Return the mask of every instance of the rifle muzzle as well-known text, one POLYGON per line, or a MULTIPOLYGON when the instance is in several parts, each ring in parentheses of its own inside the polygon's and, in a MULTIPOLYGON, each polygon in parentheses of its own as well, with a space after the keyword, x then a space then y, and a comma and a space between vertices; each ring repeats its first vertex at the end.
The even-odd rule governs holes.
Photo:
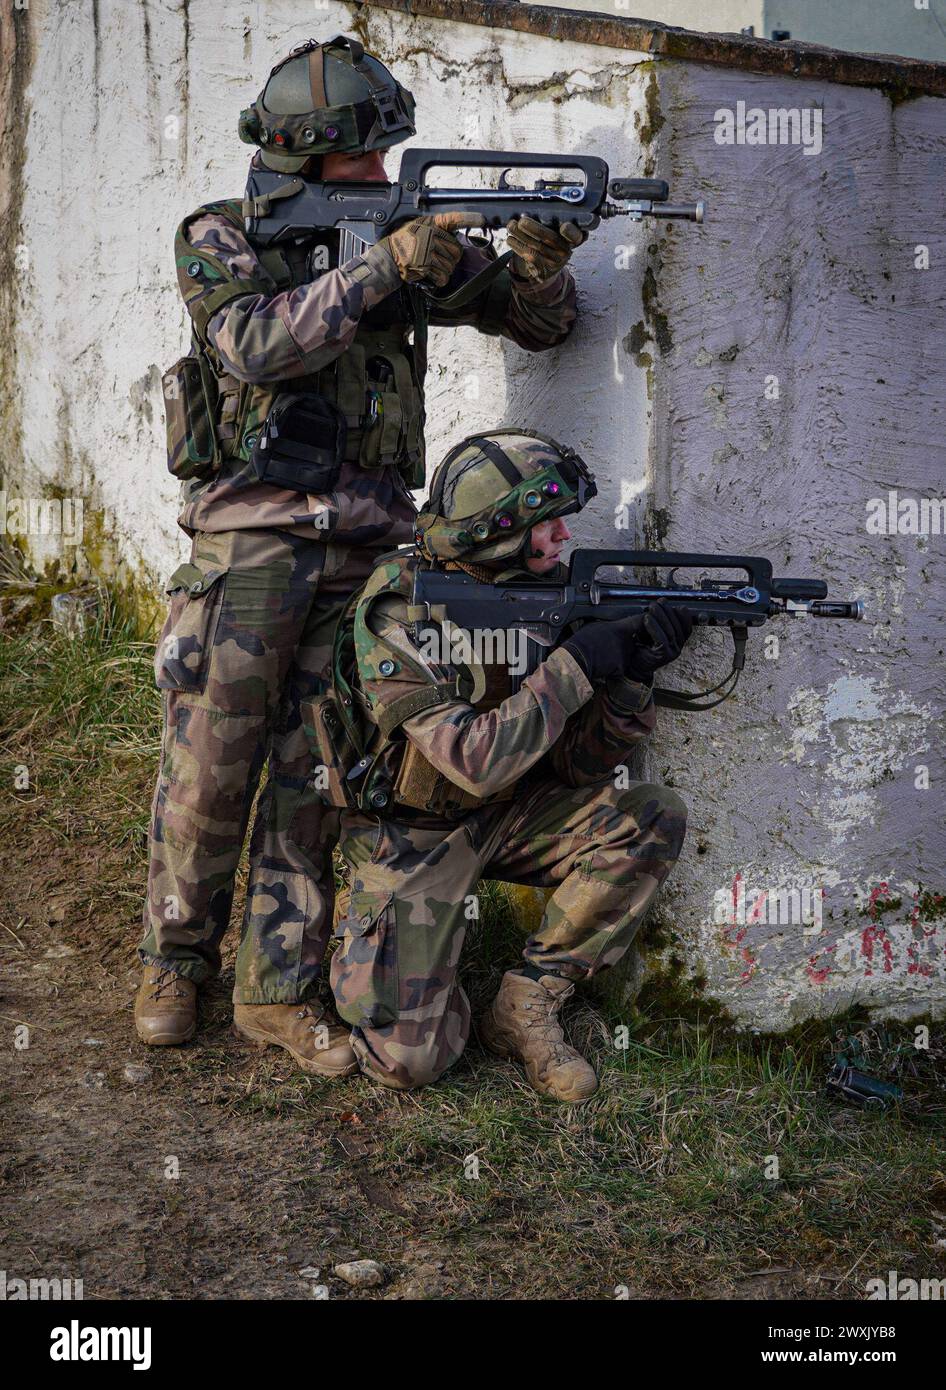
POLYGON ((815 600, 807 605, 809 614, 816 617, 850 619, 859 621, 864 618, 864 605, 862 599, 849 601, 815 600))

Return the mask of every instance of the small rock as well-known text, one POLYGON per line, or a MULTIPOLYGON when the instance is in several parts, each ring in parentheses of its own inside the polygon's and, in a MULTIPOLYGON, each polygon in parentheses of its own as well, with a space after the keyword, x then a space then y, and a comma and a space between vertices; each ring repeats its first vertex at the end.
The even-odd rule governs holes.
POLYGON ((133 1084, 142 1084, 151 1080, 152 1074, 152 1069, 148 1066, 141 1064, 128 1063, 124 1066, 123 1075, 125 1080, 133 1084))
POLYGON ((90 1072, 85 1073, 81 1079, 80 1084, 91 1090, 100 1090, 104 1088, 105 1084, 105 1072, 90 1072))
POLYGON ((49 959, 54 959, 70 957, 76 954, 74 947, 63 944, 49 948, 44 953, 44 958, 49 959))
POLYGON ((97 589, 87 586, 86 587, 56 594, 52 598, 50 608, 53 626, 60 630, 73 639, 84 635, 99 613, 101 605, 100 595, 97 589))
POLYGON ((384 1281, 385 1275, 382 1266, 375 1261, 365 1259, 334 1266, 333 1273, 354 1288, 366 1288, 380 1286, 384 1281))
POLYGON ((307 1266, 299 1270, 300 1277, 305 1279, 318 1280, 320 1276, 320 1268, 313 1266, 307 1266))
POLYGON ((83 1040, 83 1045, 93 1047, 105 1046, 105 1041, 100 1039, 90 1037, 83 1040))
POLYGON ((444 1293, 444 1283, 435 1272, 422 1278, 419 1270, 416 1270, 399 1283, 386 1297, 390 1299, 410 1301, 438 1300, 442 1298, 444 1293))

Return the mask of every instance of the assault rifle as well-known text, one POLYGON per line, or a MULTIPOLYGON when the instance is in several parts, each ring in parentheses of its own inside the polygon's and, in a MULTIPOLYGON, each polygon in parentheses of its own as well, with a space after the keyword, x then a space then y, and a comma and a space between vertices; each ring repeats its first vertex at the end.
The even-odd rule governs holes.
POLYGON ((684 710, 711 709, 732 695, 744 665, 748 629, 779 615, 861 620, 864 615, 863 601, 828 600, 826 583, 818 578, 773 578, 771 562, 765 557, 647 551, 579 549, 572 553, 565 581, 540 579, 491 584, 478 582, 462 570, 416 569, 410 614, 415 642, 423 642, 425 633, 446 621, 463 631, 523 629, 529 645, 529 656, 518 684, 575 626, 589 620, 616 619, 642 613, 656 599, 687 609, 697 625, 729 626, 735 646, 731 672, 712 689, 691 693, 654 688, 655 703, 684 710), (596 571, 605 566, 670 570, 664 582, 599 582, 596 571), (678 570, 742 571, 744 578, 700 577, 691 583, 677 583, 678 570), (721 691, 719 698, 704 702, 721 691))
MULTIPOLYGON (((668 183, 658 179, 610 178, 608 164, 597 156, 458 149, 410 149, 403 153, 397 182, 318 182, 260 167, 251 170, 242 207, 246 230, 263 248, 311 234, 314 228, 340 230, 339 258, 342 263, 411 219, 443 212, 481 213, 486 229, 503 228, 512 217, 527 216, 555 228, 562 221, 571 221, 589 233, 604 219, 627 215, 634 222, 646 217, 703 222, 704 203, 671 204, 668 183), (500 169, 497 187, 442 188, 428 182, 430 171, 439 168, 500 169), (530 187, 509 183, 508 176, 512 169, 542 169, 572 176, 538 180, 530 187)), ((481 292, 511 258, 507 251, 453 296, 436 301, 454 308, 481 292)))

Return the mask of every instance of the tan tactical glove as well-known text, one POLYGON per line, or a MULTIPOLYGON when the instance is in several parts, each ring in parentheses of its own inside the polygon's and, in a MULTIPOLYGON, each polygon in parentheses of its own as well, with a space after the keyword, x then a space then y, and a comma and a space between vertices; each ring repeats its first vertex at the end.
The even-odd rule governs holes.
POLYGON ((527 216, 512 219, 507 225, 507 249, 515 253, 510 269, 515 276, 536 283, 542 283, 554 277, 566 264, 573 250, 587 239, 587 235, 574 222, 562 222, 558 229, 550 228, 527 216))
POLYGON ((396 230, 383 240, 393 258, 401 279, 408 284, 423 280, 437 287, 446 286, 462 255, 463 248, 455 232, 459 228, 485 225, 482 214, 458 212, 436 214, 432 217, 416 218, 396 230))

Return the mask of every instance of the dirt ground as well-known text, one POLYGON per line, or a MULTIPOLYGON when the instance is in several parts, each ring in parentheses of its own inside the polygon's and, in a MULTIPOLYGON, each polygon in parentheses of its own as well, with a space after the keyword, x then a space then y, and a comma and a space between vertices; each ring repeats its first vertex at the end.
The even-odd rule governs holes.
MULTIPOLYGON (((278 1050, 257 1051, 230 1035, 232 965, 242 904, 238 893, 221 977, 202 994, 199 1038, 185 1048, 146 1049, 136 1040, 132 1019, 149 807, 160 729, 148 642, 116 621, 77 643, 50 633, 45 621, 0 641, 0 1270, 9 1278, 82 1278, 84 1298, 207 1299, 366 1299, 864 1298, 865 1278, 892 1270, 921 1279, 946 1273, 946 1056, 938 1028, 929 1054, 914 1054, 909 1035, 879 1040, 875 1028, 859 1033, 877 1061, 902 1063, 907 1098, 895 1113, 874 1116, 827 1099, 823 1088, 833 1038, 746 1039, 679 1017, 666 997, 635 1007, 629 1042, 616 1049, 614 1015, 590 997, 572 1009, 567 1027, 602 1077, 599 1092, 583 1107, 560 1107, 532 1093, 513 1064, 490 1057, 475 1042, 439 1084, 411 1094, 386 1091, 359 1077, 330 1084, 306 1077, 278 1050), (353 1287, 337 1269, 360 1259, 378 1263, 376 1285, 353 1287)), ((476 1013, 517 958, 522 935, 498 897, 492 923, 470 928, 463 977, 476 1013)))
MULTIPOLYGON (((685 1296, 682 1290, 640 1279, 600 1196, 582 1207, 557 1201, 555 1173, 526 1192, 486 1158, 488 1192, 478 1208, 460 1210, 444 1178, 455 1179, 464 1153, 432 1152, 414 1141, 391 1162, 383 1140, 416 1116, 417 1097, 380 1091, 361 1079, 327 1084, 301 1076, 275 1049, 259 1053, 230 1035, 230 969, 202 996, 200 1038, 185 1049, 144 1049, 134 1036, 131 1008, 138 977, 132 950, 135 930, 117 938, 109 882, 122 873, 121 853, 57 859, 40 842, 20 867, 24 909, 16 928, 3 930, 0 1018, 7 1037, 0 1117, 7 1150, 0 1173, 0 1267, 20 1277, 83 1278, 85 1298, 520 1298, 685 1296), (360 1258, 381 1263, 385 1280, 378 1288, 353 1290, 332 1270, 360 1258), (542 1253, 570 1249, 567 1269, 542 1253)), ((760 1247, 752 1270, 706 1283, 694 1268, 696 1297, 829 1298, 844 1287, 844 1270, 808 1260, 777 1265, 760 1247)), ((535 1107, 513 1070, 472 1047, 454 1083, 473 1088, 485 1071, 516 1102, 535 1107)), ((455 1120, 455 1091, 425 1093, 425 1135, 440 1110, 455 1120)), ((547 1138, 570 1118, 545 1106, 547 1138)), ((468 1152, 486 1147, 471 1131, 468 1152)))
POLYGON ((356 1108, 374 1094, 364 1081, 324 1083, 304 1077, 276 1050, 261 1052, 230 1036, 230 969, 202 996, 200 1042, 183 1049, 144 1049, 135 1037, 131 1012, 138 976, 132 952, 113 951, 102 961, 96 948, 95 904, 102 862, 90 856, 82 865, 40 862, 23 863, 27 919, 3 933, 0 1015, 7 1039, 1 1127, 10 1147, 2 1165, 0 1266, 20 1277, 83 1277, 85 1298, 295 1298, 352 1292, 330 1270, 339 1263, 372 1257, 385 1265, 385 1285, 369 1296, 435 1297, 466 1292, 450 1276, 450 1244, 443 1239, 429 1194, 389 1187, 373 1177, 364 1160, 371 1151, 371 1108, 356 1108), (29 1046, 9 1048, 15 1027, 27 1023, 29 1046), (276 1091, 278 1114, 265 1113, 276 1091), (307 1107, 314 1099, 321 1109, 316 1118, 307 1107), (76 913, 88 893, 82 921, 76 913))

